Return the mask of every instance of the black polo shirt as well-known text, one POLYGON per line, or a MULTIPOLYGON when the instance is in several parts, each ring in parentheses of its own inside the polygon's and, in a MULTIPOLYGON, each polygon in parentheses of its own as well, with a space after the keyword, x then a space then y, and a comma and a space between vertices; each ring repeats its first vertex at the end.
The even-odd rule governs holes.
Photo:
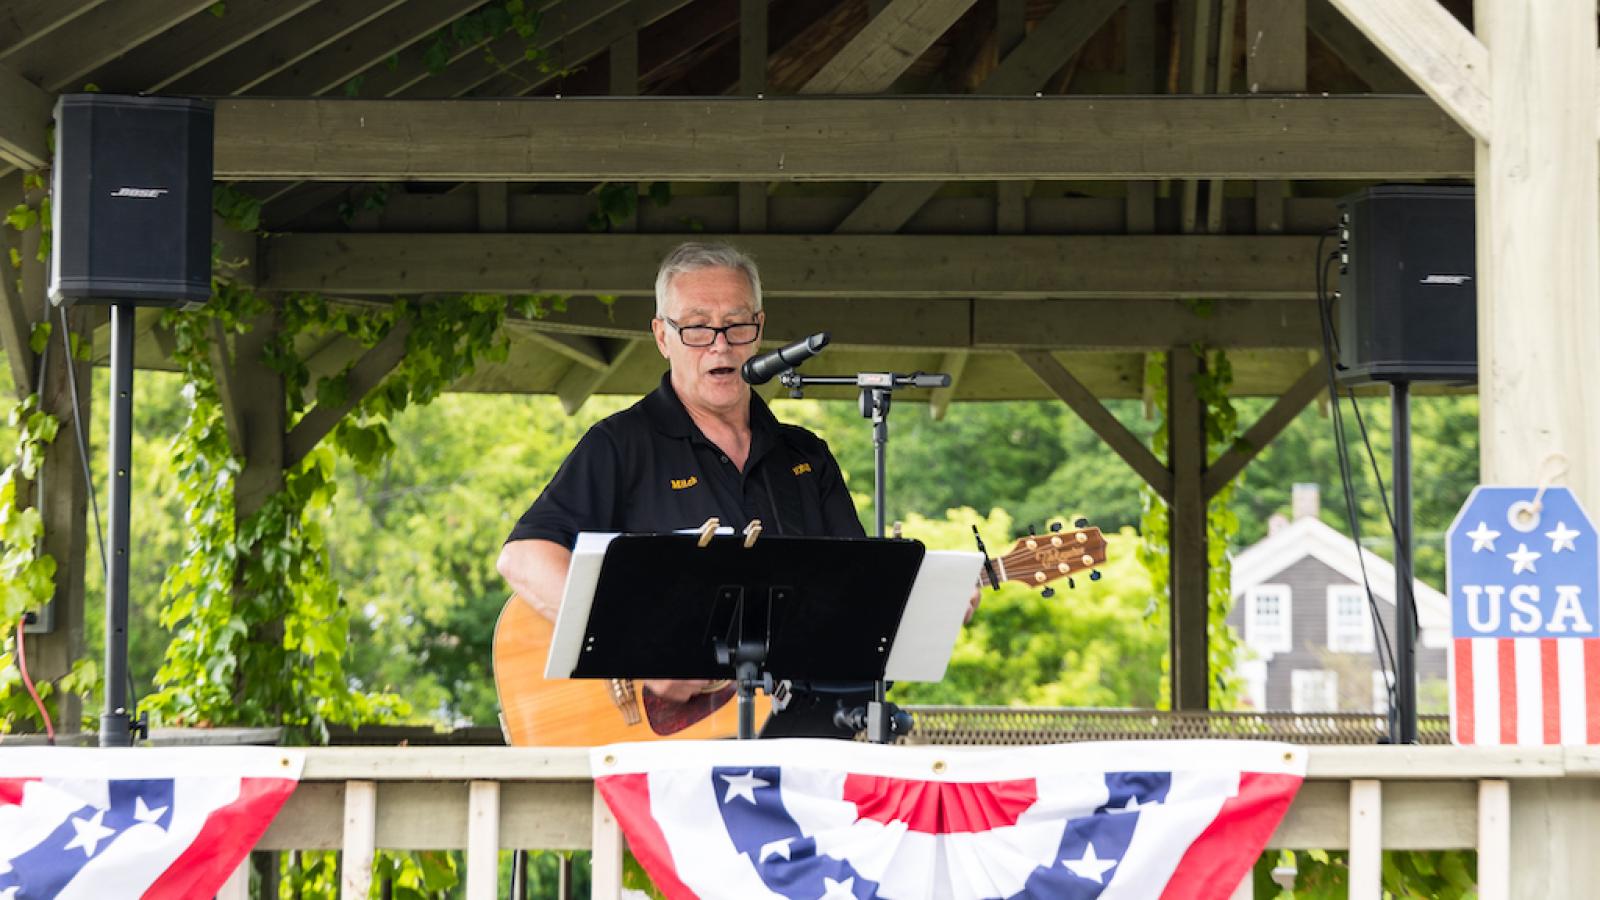
POLYGON ((636 404, 597 423, 582 438, 537 499, 519 521, 507 540, 544 539, 572 548, 577 532, 664 532, 698 527, 714 515, 724 525, 740 529, 757 517, 768 534, 850 537, 865 536, 837 463, 824 441, 804 428, 779 423, 764 402, 752 393, 750 409, 751 449, 743 472, 696 427, 671 385, 669 372, 656 389, 636 404))

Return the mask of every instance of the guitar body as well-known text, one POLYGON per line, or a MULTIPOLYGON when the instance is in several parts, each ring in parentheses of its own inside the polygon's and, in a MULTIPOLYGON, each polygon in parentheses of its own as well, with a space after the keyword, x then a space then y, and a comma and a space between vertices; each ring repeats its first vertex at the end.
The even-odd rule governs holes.
MULTIPOLYGON (((507 741, 514 746, 587 746, 626 741, 733 738, 737 736, 737 707, 730 688, 676 705, 660 701, 633 682, 615 682, 599 679, 546 679, 543 675, 555 626, 518 596, 512 596, 503 609, 496 627, 493 645, 493 669, 507 741), (631 725, 613 690, 632 700, 637 721, 631 725)), ((759 693, 756 699, 756 722, 763 723, 770 709, 770 699, 759 693)))

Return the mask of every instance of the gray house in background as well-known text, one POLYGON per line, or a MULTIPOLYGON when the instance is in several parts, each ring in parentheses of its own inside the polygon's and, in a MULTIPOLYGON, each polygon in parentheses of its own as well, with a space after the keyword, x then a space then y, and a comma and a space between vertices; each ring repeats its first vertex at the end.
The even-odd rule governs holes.
MULTIPOLYGON (((1310 712, 1388 711, 1388 689, 1379 665, 1378 644, 1362 579, 1362 560, 1386 633, 1395 642, 1395 567, 1319 520, 1318 485, 1296 484, 1293 493, 1293 522, 1275 515, 1268 537, 1234 557, 1232 571, 1233 607, 1227 619, 1246 644, 1239 668, 1246 685, 1246 706, 1259 710, 1310 712)), ((1440 591, 1420 581, 1413 582, 1421 632, 1415 653, 1419 682, 1419 706, 1423 712, 1444 712, 1450 627, 1448 600, 1440 591)))

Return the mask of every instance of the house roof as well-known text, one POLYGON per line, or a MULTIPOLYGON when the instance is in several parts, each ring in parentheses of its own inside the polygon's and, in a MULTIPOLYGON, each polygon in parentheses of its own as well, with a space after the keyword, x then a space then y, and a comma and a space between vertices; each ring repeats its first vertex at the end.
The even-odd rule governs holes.
MULTIPOLYGON (((1395 603, 1395 570, 1393 565, 1370 551, 1358 547, 1354 541, 1315 517, 1301 518, 1241 552, 1233 559, 1231 589, 1236 599, 1252 588, 1272 581, 1293 564, 1307 557, 1315 558, 1355 584, 1363 583, 1362 563, 1373 596, 1391 605, 1395 603)), ((1419 579, 1413 579, 1413 587, 1419 623, 1428 644, 1436 646, 1450 634, 1450 605, 1445 594, 1419 579)))

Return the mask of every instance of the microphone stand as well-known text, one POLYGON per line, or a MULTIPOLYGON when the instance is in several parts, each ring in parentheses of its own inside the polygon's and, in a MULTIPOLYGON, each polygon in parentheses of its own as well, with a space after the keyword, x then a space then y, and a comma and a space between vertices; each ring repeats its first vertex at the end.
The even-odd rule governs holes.
MULTIPOLYGON (((805 386, 849 385, 860 389, 859 408, 862 416, 872 421, 874 457, 874 507, 876 537, 886 537, 886 450, 888 442, 888 419, 893 391, 899 388, 948 388, 952 382, 949 374, 858 373, 854 376, 804 376, 791 368, 778 375, 781 384, 788 389, 790 398, 802 399, 805 386)), ((839 710, 835 720, 858 731, 865 730, 869 742, 885 744, 890 743, 893 734, 909 732, 911 724, 909 715, 894 708, 886 699, 886 683, 882 680, 873 681, 873 698, 864 710, 839 710)))

